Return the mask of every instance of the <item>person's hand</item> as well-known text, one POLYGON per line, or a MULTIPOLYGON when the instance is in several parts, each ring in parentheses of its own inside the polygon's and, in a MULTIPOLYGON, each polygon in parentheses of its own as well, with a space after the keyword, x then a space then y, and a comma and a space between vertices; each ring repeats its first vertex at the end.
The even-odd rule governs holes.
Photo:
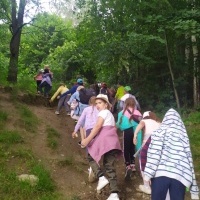
POLYGON ((193 194, 191 194, 191 199, 194 200, 199 200, 199 195, 193 194))
POLYGON ((60 99, 60 96, 58 94, 57 99, 60 99))
POLYGON ((137 145, 137 136, 134 136, 133 140, 133 144, 136 145, 137 145))
POLYGON ((78 134, 75 132, 72 133, 72 138, 78 137, 78 134))
POLYGON ((86 147, 87 146, 89 142, 87 138, 86 138, 82 140, 81 143, 81 147, 86 147))

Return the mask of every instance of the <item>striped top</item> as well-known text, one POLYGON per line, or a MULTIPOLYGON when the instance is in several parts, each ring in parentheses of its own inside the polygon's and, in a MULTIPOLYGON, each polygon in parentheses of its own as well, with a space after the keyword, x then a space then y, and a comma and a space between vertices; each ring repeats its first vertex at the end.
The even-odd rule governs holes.
POLYGON ((163 176, 175 179, 179 181, 184 185, 189 188, 192 195, 199 195, 199 190, 196 182, 191 151, 190 146, 189 140, 186 129, 180 116, 174 109, 169 109, 165 115, 160 127, 152 133, 151 138, 151 143, 150 143, 147 155, 147 161, 146 166, 144 172, 144 179, 148 181, 151 178, 163 176))

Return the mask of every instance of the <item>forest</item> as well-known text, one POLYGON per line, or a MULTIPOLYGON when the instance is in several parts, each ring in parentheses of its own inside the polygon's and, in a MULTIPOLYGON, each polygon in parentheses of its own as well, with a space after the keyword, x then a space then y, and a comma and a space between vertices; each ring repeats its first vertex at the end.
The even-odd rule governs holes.
POLYGON ((48 7, 43 0, 0 0, 0 36, 1 40, 0 47, 0 84, 16 86, 27 91, 35 91, 35 83, 33 78, 39 69, 43 68, 45 64, 49 65, 54 74, 54 84, 64 82, 69 86, 75 81, 77 76, 81 76, 88 84, 98 82, 106 82, 109 86, 113 86, 120 82, 124 85, 130 85, 133 93, 139 100, 142 107, 158 111, 165 111, 171 107, 181 110, 193 109, 198 110, 200 106, 200 42, 199 38, 200 28, 200 1, 190 0, 122 0, 59 0, 55 1, 49 0, 48 7))

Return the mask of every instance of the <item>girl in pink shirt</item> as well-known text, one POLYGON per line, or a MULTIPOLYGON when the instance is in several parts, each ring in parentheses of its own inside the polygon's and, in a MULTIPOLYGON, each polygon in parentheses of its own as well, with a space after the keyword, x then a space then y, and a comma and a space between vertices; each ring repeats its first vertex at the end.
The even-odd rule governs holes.
MULTIPOLYGON (((139 160, 142 177, 144 177, 143 174, 146 163, 146 154, 148 149, 149 148, 145 145, 147 141, 149 144, 150 137, 153 131, 160 127, 161 122, 160 120, 156 115, 156 114, 150 111, 147 111, 143 113, 143 118, 138 125, 134 133, 133 143, 136 145, 137 143, 137 135, 139 131, 143 129, 143 139, 142 146, 143 146, 141 150, 139 160)), ((139 189, 143 192, 147 194, 151 194, 151 189, 148 182, 143 179, 144 185, 139 185, 139 189)))

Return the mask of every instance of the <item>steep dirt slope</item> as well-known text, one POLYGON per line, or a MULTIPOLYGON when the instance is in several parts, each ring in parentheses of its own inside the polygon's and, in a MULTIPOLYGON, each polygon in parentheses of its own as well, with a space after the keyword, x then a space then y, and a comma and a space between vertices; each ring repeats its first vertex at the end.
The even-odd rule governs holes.
MULTIPOLYGON (((40 122, 38 125, 38 129, 36 133, 31 135, 24 135, 26 144, 29 145, 39 162, 42 162, 50 172, 52 177, 56 184, 58 190, 62 195, 60 200, 64 200, 77 197, 82 200, 96 200, 94 199, 105 200, 109 195, 109 189, 108 185, 102 193, 103 194, 97 194, 95 190, 97 183, 89 183, 87 179, 88 177, 88 162, 87 162, 85 150, 80 148, 77 144, 79 139, 72 139, 71 136, 75 123, 64 111, 58 116, 54 114, 56 106, 51 107, 46 99, 39 99, 42 97, 35 97, 34 101, 28 101, 27 105, 34 114, 36 115, 40 122), (47 146, 47 135, 46 128, 48 127, 53 128, 61 135, 57 138, 58 146, 55 150, 53 150, 47 146)), ((121 190, 120 195, 120 200, 137 200, 150 199, 150 196, 144 194, 137 191, 137 186, 143 182, 139 174, 139 170, 133 175, 132 180, 128 182, 124 180, 124 171, 123 158, 121 157, 117 163, 117 169, 119 185, 121 190)), ((0 106, 6 107, 7 112, 11 113, 13 120, 15 117, 15 107, 10 99, 10 94, 2 92, 0 95, 0 106)), ((10 126, 14 129, 14 124, 10 122, 10 126)), ((122 138, 119 132, 120 141, 122 138)), ((24 98, 20 97, 24 103, 24 98)))

